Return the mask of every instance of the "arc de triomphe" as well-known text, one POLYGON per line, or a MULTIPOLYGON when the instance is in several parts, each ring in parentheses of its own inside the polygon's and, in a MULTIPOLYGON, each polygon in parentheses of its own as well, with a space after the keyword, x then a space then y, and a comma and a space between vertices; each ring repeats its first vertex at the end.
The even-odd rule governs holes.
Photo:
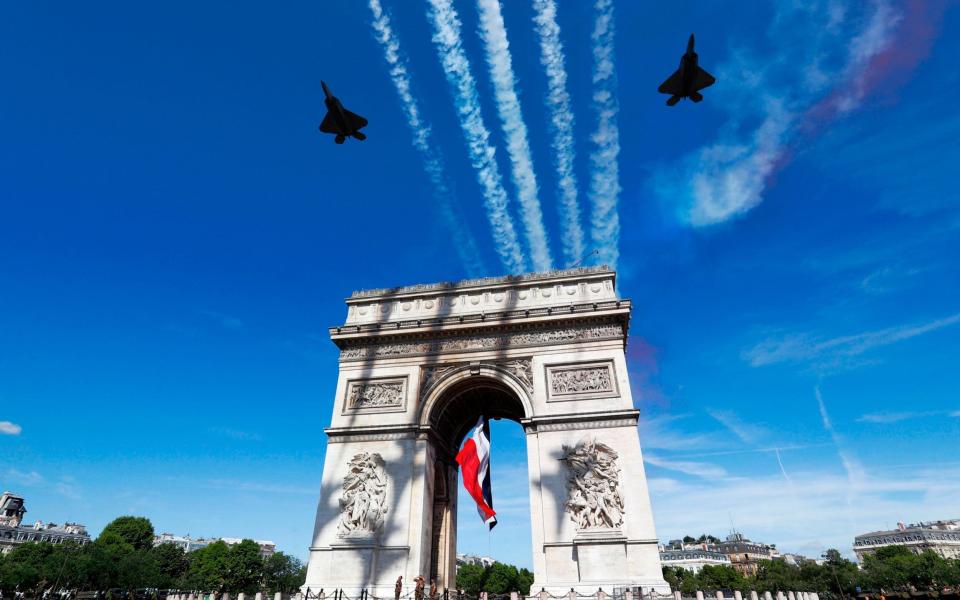
MULTIPOLYGON (((305 588, 344 588, 349 596, 363 588, 379 596, 389 595, 399 574, 409 586, 418 574, 442 588, 455 586, 456 556, 457 466, 452 457, 480 414, 520 422, 526 434, 534 590, 592 592, 627 586, 670 591, 662 576, 637 427, 639 412, 634 409, 624 352, 632 303, 617 297, 614 271, 601 267, 353 293, 349 299, 346 323, 329 331, 341 351, 339 375, 308 568, 305 588)), ((494 508, 498 482, 493 464, 494 508)))

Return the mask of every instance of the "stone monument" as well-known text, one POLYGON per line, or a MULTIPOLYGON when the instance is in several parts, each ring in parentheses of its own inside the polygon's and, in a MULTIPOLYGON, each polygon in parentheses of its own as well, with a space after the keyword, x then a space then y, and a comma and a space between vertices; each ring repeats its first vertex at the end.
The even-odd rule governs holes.
POLYGON ((670 592, 662 576, 637 427, 639 412, 634 409, 624 352, 632 303, 616 296, 614 271, 601 267, 358 292, 347 298, 347 322, 329 331, 340 350, 340 367, 318 506, 305 588, 342 588, 350 597, 365 589, 377 596, 389 596, 399 575, 410 583, 422 576, 444 589, 455 588, 456 558, 457 467, 453 457, 479 415, 517 421, 526 432, 534 591, 595 593, 598 588, 633 587, 670 592))

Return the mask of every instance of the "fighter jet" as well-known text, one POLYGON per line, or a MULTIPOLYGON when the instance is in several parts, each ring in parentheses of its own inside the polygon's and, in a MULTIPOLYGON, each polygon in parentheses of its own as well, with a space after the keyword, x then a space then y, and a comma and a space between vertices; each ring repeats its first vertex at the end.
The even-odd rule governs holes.
POLYGON ((319 128, 320 132, 335 134, 335 142, 342 145, 347 137, 351 136, 361 141, 366 139, 366 135, 358 131, 369 123, 367 119, 345 109, 339 100, 331 92, 325 82, 320 81, 326 97, 324 101, 328 111, 319 128))
POLYGON ((680 99, 686 97, 696 103, 702 101, 703 97, 698 91, 714 84, 716 81, 714 77, 698 66, 698 56, 694 49, 694 36, 692 33, 689 39, 686 53, 681 58, 679 69, 672 74, 668 79, 659 86, 658 92, 672 95, 666 102, 669 107, 678 103, 680 99))

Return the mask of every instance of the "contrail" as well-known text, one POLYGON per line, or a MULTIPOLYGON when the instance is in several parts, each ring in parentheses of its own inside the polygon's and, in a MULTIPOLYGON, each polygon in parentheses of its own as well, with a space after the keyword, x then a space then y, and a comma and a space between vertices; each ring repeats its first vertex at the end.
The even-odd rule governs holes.
POLYGON ((861 483, 866 477, 862 466, 854 456, 845 451, 841 442, 841 437, 835 429, 829 416, 818 384, 814 389, 824 430, 830 435, 847 476, 848 486, 846 501, 849 507, 853 508, 853 501, 861 483))
POLYGON ((489 142, 489 131, 483 121, 476 84, 462 45, 460 32, 461 24, 450 0, 429 0, 430 8, 429 12, 434 30, 433 39, 448 82, 452 90, 461 126, 468 143, 469 155, 481 186, 498 253, 505 267, 512 273, 520 273, 526 271, 526 262, 507 208, 508 199, 495 158, 495 149, 489 142))
POLYGON ((545 69, 548 81, 547 106, 550 111, 550 119, 555 166, 557 174, 560 216, 564 234, 562 238, 565 263, 570 264, 584 256, 584 233, 580 223, 580 209, 578 200, 577 179, 574 171, 575 147, 573 132, 574 118, 570 97, 566 85, 567 77, 564 52, 560 37, 560 29, 556 19, 557 9, 555 0, 534 0, 535 15, 534 19, 539 37, 541 53, 541 63, 545 69))
POLYGON ((516 188, 533 267, 540 271, 552 269, 552 263, 538 195, 538 188, 528 138, 527 129, 522 116, 506 31, 499 0, 477 0, 481 32, 486 52, 486 59, 495 91, 496 106, 507 143, 507 148, 511 163, 513 181, 516 188))
POLYGON ((412 93, 411 77, 401 56, 399 41, 393 30, 388 16, 384 11, 379 0, 369 0, 369 6, 373 16, 372 24, 377 41, 381 44, 389 69, 390 76, 395 87, 413 137, 413 145, 420 152, 424 166, 433 188, 433 195, 451 232, 458 256, 472 278, 488 273, 477 249, 473 235, 454 208, 455 198, 448 182, 442 157, 432 142, 430 129, 421 116, 417 102, 412 93))
POLYGON ((593 44, 593 109, 597 115, 596 130, 591 137, 594 147, 591 157, 591 168, 590 195, 592 202, 591 225, 591 235, 593 243, 600 251, 600 261, 615 268, 619 255, 619 236, 620 230, 617 206, 620 189, 619 180, 618 157, 620 148, 617 122, 618 104, 614 54, 614 11, 613 0, 595 0, 596 19, 591 37, 593 44))

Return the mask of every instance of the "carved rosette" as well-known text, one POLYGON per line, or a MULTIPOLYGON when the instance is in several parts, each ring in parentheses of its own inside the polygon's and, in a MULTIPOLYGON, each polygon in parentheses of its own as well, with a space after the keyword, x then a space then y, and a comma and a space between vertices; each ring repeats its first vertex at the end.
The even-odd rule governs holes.
POLYGON ((338 537, 344 538, 353 537, 368 537, 373 535, 383 524, 388 508, 386 501, 386 491, 388 482, 384 461, 379 453, 360 452, 350 460, 348 473, 343 479, 343 489, 339 502, 341 512, 338 527, 338 537))
POLYGON ((567 484, 568 496, 565 506, 565 510, 576 524, 578 531, 611 530, 620 528, 624 521, 624 503, 622 498, 619 478, 620 470, 617 464, 618 454, 610 447, 593 439, 584 439, 575 446, 563 446, 563 460, 568 470, 567 484))

